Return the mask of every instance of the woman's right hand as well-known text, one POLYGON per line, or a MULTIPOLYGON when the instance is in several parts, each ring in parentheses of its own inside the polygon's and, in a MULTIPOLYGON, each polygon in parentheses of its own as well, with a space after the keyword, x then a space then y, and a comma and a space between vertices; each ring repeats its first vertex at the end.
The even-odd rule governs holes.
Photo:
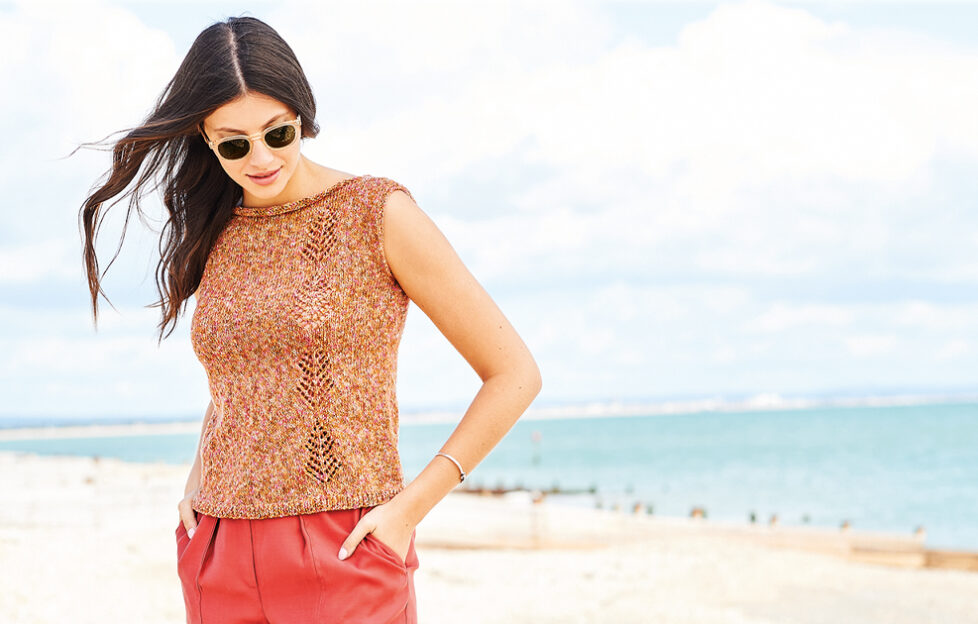
POLYGON ((192 538, 197 525, 195 513, 191 504, 199 489, 199 487, 190 491, 186 495, 178 504, 180 519, 183 523, 189 537, 192 538))

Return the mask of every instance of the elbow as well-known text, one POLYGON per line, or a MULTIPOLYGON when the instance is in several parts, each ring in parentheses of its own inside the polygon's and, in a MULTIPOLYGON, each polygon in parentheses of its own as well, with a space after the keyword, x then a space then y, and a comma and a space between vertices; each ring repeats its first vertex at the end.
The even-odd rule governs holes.
POLYGON ((538 396, 542 388, 542 376, 539 368, 535 361, 531 357, 525 369, 524 376, 524 388, 527 392, 531 401, 538 396))
POLYGON ((494 373, 479 374, 484 384, 489 383, 500 383, 508 388, 507 392, 510 392, 524 400, 527 406, 537 397, 542 388, 542 378, 540 370, 532 356, 527 353, 525 357, 494 373))

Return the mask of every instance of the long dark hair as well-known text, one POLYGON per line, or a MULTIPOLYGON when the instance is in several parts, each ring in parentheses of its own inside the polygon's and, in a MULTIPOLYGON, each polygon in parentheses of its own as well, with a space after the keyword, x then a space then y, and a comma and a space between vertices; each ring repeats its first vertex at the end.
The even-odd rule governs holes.
MULTIPOLYGON (((207 27, 198 36, 141 126, 118 131, 128 133, 112 145, 112 165, 82 204, 79 217, 84 240, 83 258, 91 293, 93 321, 97 331, 98 297, 101 293, 111 305, 101 287, 94 241, 107 209, 131 195, 122 232, 123 239, 133 209, 143 216, 138 200, 147 192, 162 187, 162 200, 169 216, 160 233, 160 261, 155 271, 160 300, 146 307, 162 307, 159 342, 168 323, 173 324, 166 336, 175 328, 178 315, 199 284, 211 248, 242 199, 242 189, 224 171, 197 128, 217 108, 250 92, 272 97, 292 108, 302 118, 301 137, 314 137, 319 134, 313 92, 292 49, 272 27, 254 17, 231 17, 207 27), (124 192, 139 173, 135 186, 103 209, 103 203, 124 192)), ((77 148, 101 145, 108 137, 98 142, 80 144, 77 148)), ((105 270, 118 256, 118 248, 105 270)))

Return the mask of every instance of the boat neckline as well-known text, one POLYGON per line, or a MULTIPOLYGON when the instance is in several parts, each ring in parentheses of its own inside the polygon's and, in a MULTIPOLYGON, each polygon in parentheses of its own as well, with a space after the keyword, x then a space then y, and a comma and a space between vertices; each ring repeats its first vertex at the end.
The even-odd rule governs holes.
POLYGON ((295 211, 313 204, 317 203, 340 187, 344 186, 349 182, 366 176, 352 176, 354 177, 345 178, 335 183, 326 189, 310 196, 289 202, 270 206, 252 206, 236 205, 233 209, 234 215, 255 217, 270 216, 274 216, 295 211))

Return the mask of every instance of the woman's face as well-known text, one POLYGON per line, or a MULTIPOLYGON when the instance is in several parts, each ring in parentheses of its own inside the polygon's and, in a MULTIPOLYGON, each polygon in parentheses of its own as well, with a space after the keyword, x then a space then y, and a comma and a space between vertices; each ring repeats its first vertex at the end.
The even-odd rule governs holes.
MULTIPOLYGON (((300 130, 296 128, 297 138, 285 148, 272 150, 259 137, 251 141, 251 149, 245 157, 235 160, 226 159, 211 150, 229 177, 242 187, 244 205, 268 205, 280 203, 278 198, 288 196, 285 190, 300 161, 300 130), (262 174, 272 174, 263 181, 262 174)), ((203 128, 207 138, 216 144, 222 138, 237 135, 255 135, 274 125, 296 119, 296 113, 283 103, 262 94, 249 93, 220 107, 203 120, 203 128)))

